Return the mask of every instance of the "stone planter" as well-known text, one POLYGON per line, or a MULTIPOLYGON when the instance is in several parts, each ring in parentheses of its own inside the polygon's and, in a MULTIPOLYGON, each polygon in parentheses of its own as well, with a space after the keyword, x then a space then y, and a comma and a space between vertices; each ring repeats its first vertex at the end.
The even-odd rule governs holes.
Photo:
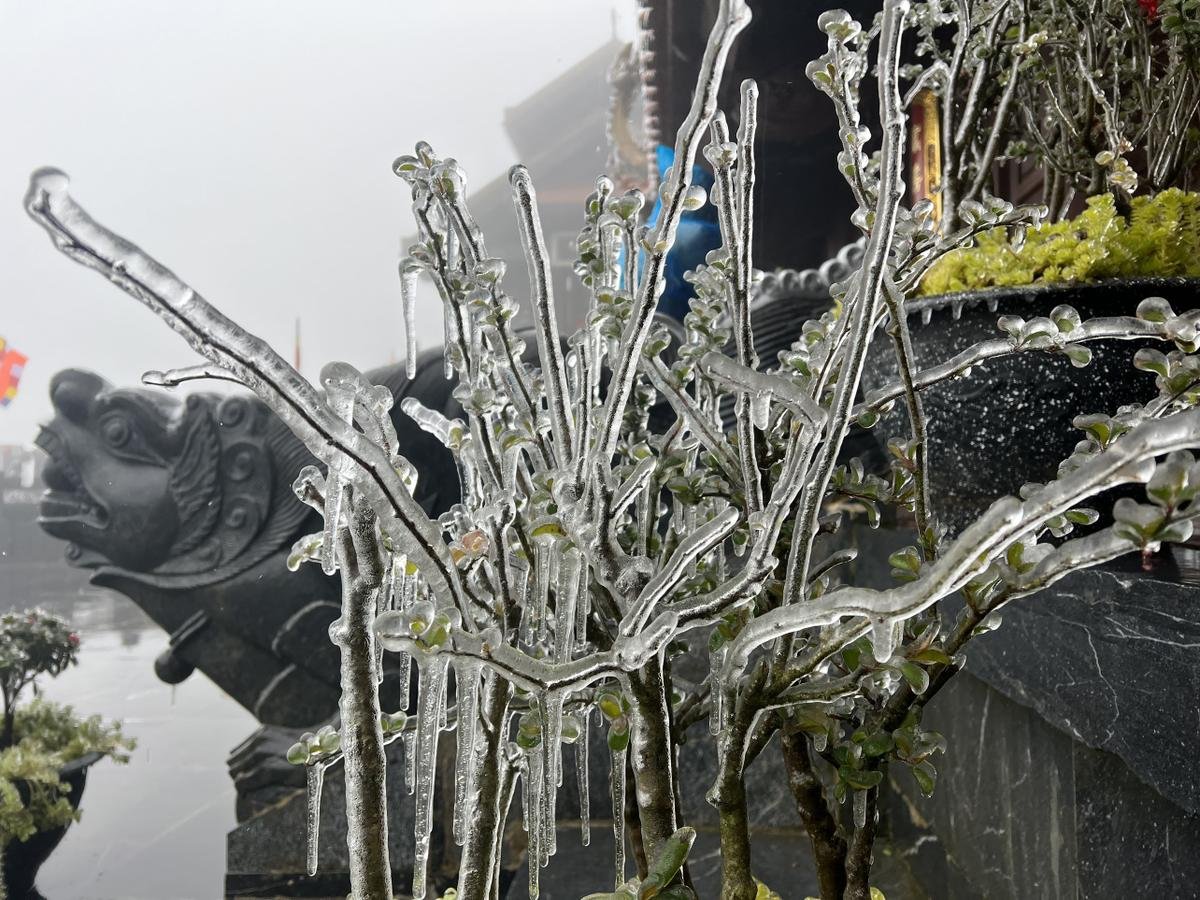
MULTIPOLYGON (((38 832, 23 841, 12 841, 4 848, 3 877, 9 900, 36 900, 42 896, 34 886, 38 871, 61 841, 69 828, 69 824, 60 827, 38 832)), ((59 772, 60 779, 68 785, 67 798, 73 808, 78 808, 86 782, 88 768, 103 757, 102 753, 90 752, 64 765, 59 772)), ((28 800, 28 786, 18 781, 17 786, 24 800, 28 800)))
MULTIPOLYGON (((1143 570, 1136 555, 1070 575, 1043 592, 1006 606, 1001 627, 969 643, 965 667, 929 705, 922 724, 947 736, 949 750, 937 758, 938 784, 932 798, 923 798, 909 773, 895 766, 885 804, 883 832, 891 846, 876 858, 893 861, 913 880, 905 887, 884 890, 888 897, 977 899, 990 898, 1192 898, 1200 879, 1200 780, 1195 774, 1200 753, 1200 551, 1173 546, 1155 557, 1150 571, 1143 570)), ((912 541, 912 531, 859 528, 850 537, 860 554, 854 565, 856 583, 877 587, 892 585, 886 555, 912 541)))
MULTIPOLYGON (((1050 480, 1083 435, 1070 424, 1078 414, 1114 413, 1120 405, 1146 401, 1155 395, 1154 376, 1132 369, 1132 356, 1141 345, 1163 346, 1157 342, 1115 341, 1089 342, 1094 357, 1089 367, 1075 368, 1063 354, 1030 351, 991 360, 977 367, 972 375, 931 386, 922 393, 928 418, 932 502, 940 519, 955 530, 975 518, 998 496, 1016 493, 1025 482, 1050 480)), ((1095 284, 1006 288, 918 299, 908 304, 909 323, 918 370, 938 364, 977 342, 1003 336, 996 324, 1000 315, 1045 316, 1060 303, 1075 307, 1083 318, 1132 314, 1141 300, 1150 296, 1164 296, 1179 312, 1194 307, 1200 295, 1200 279, 1123 279, 1095 284)), ((886 338, 877 335, 878 351, 870 354, 862 377, 865 392, 899 380, 897 364, 886 338)), ((909 425, 902 401, 872 430, 881 446, 891 437, 908 437, 909 425)))

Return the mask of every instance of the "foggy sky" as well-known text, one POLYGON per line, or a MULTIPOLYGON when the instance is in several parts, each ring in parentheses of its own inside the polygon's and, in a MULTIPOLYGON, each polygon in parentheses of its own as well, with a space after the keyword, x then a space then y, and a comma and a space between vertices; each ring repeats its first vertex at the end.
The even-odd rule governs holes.
MULTIPOLYGON (((403 358, 403 338, 396 271, 400 235, 412 233, 407 192, 389 164, 421 138, 465 165, 471 186, 481 186, 518 160, 502 129, 502 113, 612 37, 614 25, 623 41, 632 34, 633 0, 326 0, 209 0, 202 4, 138 0, 0 0, 0 335, 29 357, 17 399, 0 411, 0 443, 27 443, 50 413, 46 389, 53 372, 71 366, 90 369, 123 386, 137 383, 142 372, 198 362, 191 350, 150 312, 100 277, 61 256, 20 206, 30 171, 54 164, 71 175, 73 194, 94 217, 146 249, 226 313, 291 356, 295 317, 302 319, 304 374, 313 379, 324 362, 342 358, 364 368, 403 358)), ((440 311, 429 297, 418 312, 421 346, 441 343, 440 311)))

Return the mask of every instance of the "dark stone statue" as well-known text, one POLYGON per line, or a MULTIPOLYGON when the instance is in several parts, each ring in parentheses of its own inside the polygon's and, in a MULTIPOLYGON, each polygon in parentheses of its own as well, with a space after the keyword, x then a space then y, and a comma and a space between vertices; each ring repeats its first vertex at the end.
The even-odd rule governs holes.
MULTIPOLYGON (((296 498, 290 486, 300 468, 315 459, 256 397, 194 394, 183 400, 158 389, 114 388, 93 373, 70 369, 55 376, 50 389, 56 416, 41 432, 37 443, 50 455, 40 524, 48 533, 68 541, 67 557, 73 565, 93 570, 92 583, 125 593, 171 636, 170 646, 155 663, 160 678, 176 684, 198 668, 264 724, 301 728, 327 719, 337 711, 339 662, 326 630, 340 610, 339 581, 309 564, 289 573, 284 561, 295 539, 321 528, 320 516, 296 498)), ((398 397, 394 419, 402 447, 422 472, 415 497, 428 512, 440 512, 457 500, 457 472, 445 448, 399 412, 399 398, 415 393, 426 404, 453 415, 450 384, 441 377, 440 357, 426 359, 411 382, 398 367, 370 373, 398 397)), ((390 696, 386 677, 383 689, 385 708, 405 708, 407 698, 390 696)))

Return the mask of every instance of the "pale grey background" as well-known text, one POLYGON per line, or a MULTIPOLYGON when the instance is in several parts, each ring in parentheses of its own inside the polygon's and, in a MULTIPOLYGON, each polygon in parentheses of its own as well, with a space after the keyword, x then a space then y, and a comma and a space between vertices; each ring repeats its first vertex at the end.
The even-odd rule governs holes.
MULTIPOLYGON (((94 216, 146 248, 229 314, 291 355, 295 316, 302 319, 304 372, 311 378, 332 358, 368 367, 404 357, 396 268, 400 235, 412 232, 405 188, 390 171, 390 161, 422 138, 462 162, 477 187, 518 161, 501 125, 503 112, 612 37, 633 35, 633 0, 328 0, 173 0, 0 0, 0 335, 30 358, 17 399, 0 413, 0 443, 27 443, 50 411, 46 393, 51 374, 66 366, 89 367, 119 384, 134 384, 144 370, 193 363, 192 351, 147 312, 95 275, 61 258, 20 208, 29 173, 38 165, 56 165, 72 175, 74 194, 94 216)), ((418 328, 424 346, 441 343, 440 312, 427 303, 418 328)))

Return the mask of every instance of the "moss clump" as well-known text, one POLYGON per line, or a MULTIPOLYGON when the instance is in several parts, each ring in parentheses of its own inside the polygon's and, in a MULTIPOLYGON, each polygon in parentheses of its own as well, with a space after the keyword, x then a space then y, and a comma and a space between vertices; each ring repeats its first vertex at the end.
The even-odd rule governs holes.
POLYGON ((925 276, 918 290, 924 296, 997 287, 1049 283, 1092 282, 1114 278, 1187 276, 1200 278, 1200 194, 1171 188, 1154 197, 1135 197, 1128 222, 1117 213, 1112 196, 1106 193, 1087 199, 1087 209, 1074 219, 1029 230, 1023 244, 1016 247, 1003 228, 982 233, 974 246, 952 251, 936 263, 925 276))

